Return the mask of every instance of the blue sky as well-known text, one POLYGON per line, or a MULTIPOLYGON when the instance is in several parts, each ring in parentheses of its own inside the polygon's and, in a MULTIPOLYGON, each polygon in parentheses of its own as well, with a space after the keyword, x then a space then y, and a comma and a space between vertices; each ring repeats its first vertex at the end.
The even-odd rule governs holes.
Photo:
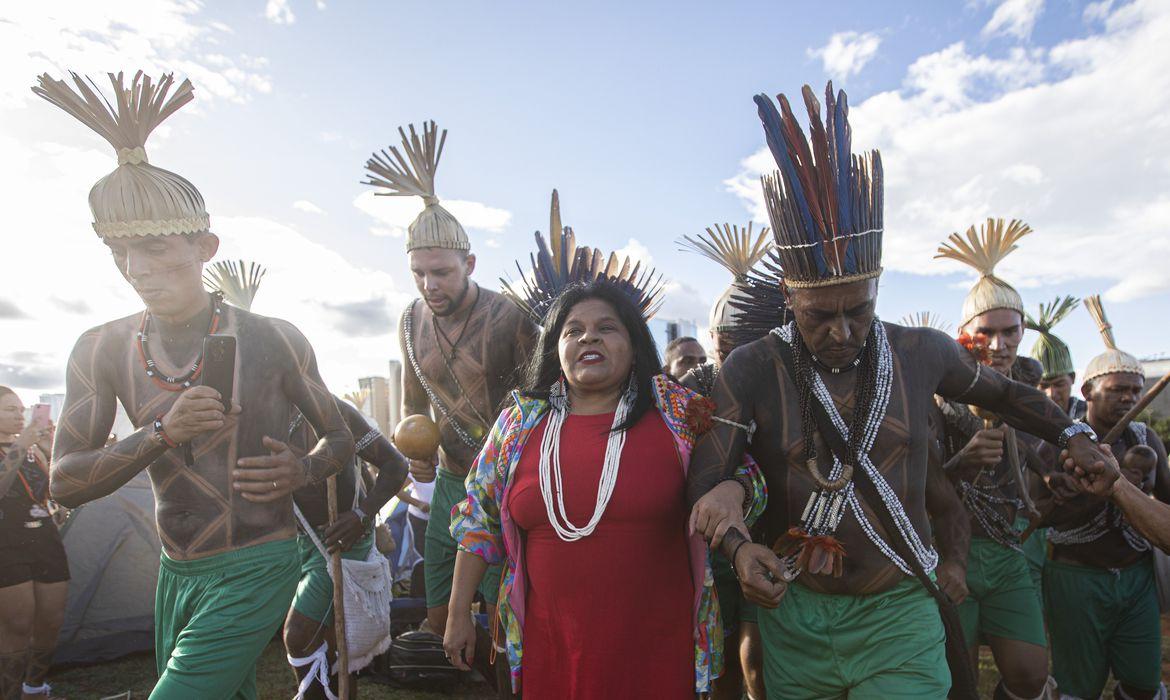
MULTIPOLYGON (((949 233, 991 216, 1024 218, 1037 230, 1002 267, 1031 308, 1060 294, 1103 293, 1121 347, 1143 356, 1170 350, 1165 331, 1149 322, 1170 312, 1164 268, 1170 249, 1170 125, 1163 116, 1170 92, 1170 7, 1161 1, 1083 3, 1058 0, 794 3, 587 3, 256 1, 231 3, 115 0, 98 9, 72 2, 9 4, 0 13, 0 154, 10 165, 0 184, 12 197, 8 246, 24 266, 0 304, 0 382, 16 384, 27 397, 59 387, 71 339, 91 324, 139 309, 90 229, 85 193, 115 162, 98 138, 27 91, 39 71, 172 70, 196 83, 196 102, 170 119, 147 145, 152 162, 184 174, 202 190, 228 257, 256 259, 272 268, 253 308, 298 323, 317 347, 326 381, 338 392, 353 388, 359 375, 380 374, 398 348, 391 323, 411 294, 401 232, 420 204, 371 196, 360 183, 368 152, 397 141, 397 126, 432 118, 450 131, 437 179, 438 193, 468 228, 479 260, 478 280, 490 286, 532 248, 532 231, 547 229, 549 191, 559 187, 565 221, 584 243, 646 257, 672 281, 664 314, 705 320, 709 304, 729 281, 725 272, 693 254, 678 252, 675 240, 717 222, 767 224, 758 199, 757 173, 771 168, 751 99, 756 92, 797 94, 804 82, 821 91, 829 77, 850 93, 855 148, 881 147, 887 168, 887 260, 879 312, 889 320, 926 309, 954 322, 972 275, 953 264, 931 261, 932 249, 949 233)), ((1060 328, 1081 367, 1101 347, 1086 313, 1079 310, 1060 328)))

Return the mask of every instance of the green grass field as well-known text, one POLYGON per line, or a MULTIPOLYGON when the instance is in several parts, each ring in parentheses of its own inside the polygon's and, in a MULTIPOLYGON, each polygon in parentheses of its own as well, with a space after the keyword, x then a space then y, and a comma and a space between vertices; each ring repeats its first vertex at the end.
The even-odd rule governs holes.
MULTIPOLYGON (((55 694, 73 700, 93 700, 130 691, 132 700, 146 700, 156 679, 153 654, 144 653, 107 663, 74 668, 53 673, 50 679, 55 694)), ((260 699, 292 698, 295 693, 295 686, 280 643, 274 641, 266 650, 260 661, 257 674, 260 699)), ((451 693, 426 692, 400 689, 378 684, 364 679, 360 686, 360 697, 364 700, 427 700, 456 697, 481 700, 495 697, 484 683, 464 684, 451 693)), ((985 648, 980 665, 980 686, 983 697, 990 698, 998 679, 992 658, 985 648)), ((1170 677, 1170 620, 1163 615, 1163 678, 1170 677)))

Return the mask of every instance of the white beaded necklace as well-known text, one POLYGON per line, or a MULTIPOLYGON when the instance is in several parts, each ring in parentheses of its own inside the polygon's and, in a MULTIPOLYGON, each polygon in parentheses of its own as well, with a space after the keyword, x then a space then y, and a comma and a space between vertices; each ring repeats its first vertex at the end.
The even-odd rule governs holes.
POLYGON ((539 479, 541 491, 549 520, 558 536, 566 542, 572 542, 592 534, 604 514, 615 488, 626 436, 626 430, 616 430, 617 426, 624 423, 634 402, 634 382, 631 378, 631 389, 624 392, 616 410, 611 429, 609 433, 595 507, 591 518, 584 526, 578 527, 569 520, 564 504, 560 454, 562 426, 569 411, 567 397, 551 401, 548 420, 541 444, 539 468, 539 479))

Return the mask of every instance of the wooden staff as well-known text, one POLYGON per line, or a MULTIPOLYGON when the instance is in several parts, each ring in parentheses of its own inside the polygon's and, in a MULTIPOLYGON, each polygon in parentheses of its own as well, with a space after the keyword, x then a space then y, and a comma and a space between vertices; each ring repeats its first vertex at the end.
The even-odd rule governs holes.
MULTIPOLYGON (((1154 384, 1150 389, 1108 432, 1099 443, 1110 445, 1118 439, 1129 425, 1170 383, 1170 373, 1167 373, 1154 384)), ((1049 515, 1056 506, 1053 502, 1038 518, 1033 520, 1021 535, 1021 542, 1026 541, 1039 525, 1041 521, 1049 515)))
MULTIPOLYGON (((337 547, 331 552, 333 592, 334 622, 336 644, 338 652, 339 700, 349 700, 349 680, 348 653, 344 607, 344 579, 342 565, 341 548, 337 547)), ((329 522, 332 526, 337 521, 337 494, 336 475, 327 478, 327 502, 329 522)))

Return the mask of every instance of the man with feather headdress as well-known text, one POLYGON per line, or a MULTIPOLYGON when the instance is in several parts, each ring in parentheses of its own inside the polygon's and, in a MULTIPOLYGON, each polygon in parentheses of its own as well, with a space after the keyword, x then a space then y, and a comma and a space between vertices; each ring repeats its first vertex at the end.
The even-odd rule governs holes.
MULTIPOLYGON (((883 236, 881 159, 877 153, 852 154, 846 94, 834 92, 826 90, 827 123, 821 122, 820 105, 810 88, 803 89, 812 133, 807 139, 782 94, 779 109, 765 94, 756 97, 768 144, 780 170, 764 179, 764 192, 776 244, 776 262, 793 321, 730 353, 717 378, 713 395, 718 421, 697 445, 688 479, 690 498, 698 503, 749 451, 764 471, 772 497, 755 534, 765 545, 747 540, 742 525, 727 530, 722 542, 747 598, 758 604, 768 690, 786 698, 857 697, 976 697, 974 678, 955 612, 930 575, 938 562, 926 513, 933 495, 927 477, 930 429, 925 418, 936 394, 985 406, 1020 428, 1068 446, 1076 463, 1093 466, 1108 458, 1040 391, 981 368, 954 340, 934 330, 883 324, 875 315, 883 236), (748 427, 757 425, 748 445, 748 427)), ((738 516, 740 489, 728 489, 698 519, 698 527, 708 533, 710 522, 738 516)))
MULTIPOLYGON (((969 594, 957 604, 967 643, 975 657, 981 641, 990 646, 1002 679, 995 692, 995 698, 1044 698, 1049 691, 1047 640, 1040 600, 1029 562, 1020 542, 1018 518, 1039 515, 1033 504, 1027 470, 1039 477, 1053 470, 1038 457, 1039 440, 1004 424, 995 416, 957 401, 938 398, 943 418, 944 467, 970 516, 971 539, 964 580, 969 594)), ((980 275, 964 300, 959 328, 961 341, 982 353, 981 361, 997 373, 1035 387, 1041 377, 1040 362, 1017 353, 1025 328, 1025 310, 1019 293, 995 273, 995 266, 1017 248, 1017 242, 1032 230, 1019 220, 988 219, 981 229, 971 226, 964 237, 954 232, 938 250, 936 257, 956 260, 974 268, 980 275)), ((1062 473, 1057 481, 1068 480, 1062 473)))
MULTIPOLYGON (((452 508, 465 497, 464 480, 508 392, 515 387, 517 369, 525 365, 539 333, 535 325, 507 299, 471 280, 477 262, 461 223, 439 203, 435 188, 435 175, 447 134, 432 121, 423 125, 420 134, 412 124, 408 132, 400 127, 401 149, 391 146, 370 156, 366 184, 379 188, 378 195, 421 197, 425 207, 408 228, 406 246, 412 278, 421 297, 410 302, 399 324, 399 343, 408 368, 403 374, 403 417, 422 414, 433 416, 441 433, 440 449, 430 462, 411 462, 412 477, 419 482, 436 481, 426 533, 426 561, 424 566, 429 628, 438 635, 445 629, 457 548, 449 530, 452 508)), ((480 590, 493 616, 499 588, 500 566, 489 570, 480 590)), ((506 674, 506 664, 500 662, 496 673, 493 678, 506 674)), ((502 694, 507 693, 507 682, 495 684, 502 694)), ((477 657, 486 661, 491 654, 481 653, 477 657)))
MULTIPOLYGON (((1143 536, 1108 493, 1101 495, 1085 494, 1060 502, 1047 519, 1051 556, 1045 565, 1043 587, 1051 639, 1053 673, 1065 698, 1099 698, 1111 674, 1117 682, 1113 697, 1136 700, 1165 699, 1168 691, 1162 681, 1160 602, 1167 584, 1154 561, 1167 555, 1143 536)), ((1087 363, 1081 391, 1088 404, 1083 423, 1108 436, 1144 393, 1144 368, 1138 359, 1118 347, 1099 295, 1085 297, 1085 306, 1096 323, 1106 349, 1087 363)), ((1121 479, 1162 503, 1170 503, 1170 473, 1165 446, 1155 432, 1142 422, 1131 421, 1109 447, 1121 464, 1121 479)), ((1048 445, 1041 454, 1055 464, 1060 456, 1048 445)))
POLYGON ((153 483, 162 553, 155 607, 156 666, 159 676, 152 698, 255 698, 255 661, 276 632, 295 591, 299 571, 292 492, 336 473, 353 454, 353 439, 319 375, 311 345, 293 325, 227 305, 204 289, 200 274, 219 246, 201 195, 189 180, 149 163, 144 145, 153 128, 194 98, 190 81, 176 85, 169 74, 156 81, 138 72, 127 86, 121 74, 110 75, 114 96, 109 102, 90 83, 73 73, 73 86, 44 74, 32 90, 94 130, 114 147, 119 166, 91 188, 89 200, 97 231, 121 273, 143 301, 145 311, 92 328, 79 338, 68 362, 66 397, 56 438, 51 475, 52 498, 71 507, 108 495, 146 468, 153 483), (230 403, 213 388, 199 385, 204 338, 216 333, 234 336, 236 344, 234 387, 230 403), (321 438, 309 453, 298 458, 283 441, 287 424, 299 410, 321 438), (108 445, 107 440, 119 401, 138 430, 108 445))

